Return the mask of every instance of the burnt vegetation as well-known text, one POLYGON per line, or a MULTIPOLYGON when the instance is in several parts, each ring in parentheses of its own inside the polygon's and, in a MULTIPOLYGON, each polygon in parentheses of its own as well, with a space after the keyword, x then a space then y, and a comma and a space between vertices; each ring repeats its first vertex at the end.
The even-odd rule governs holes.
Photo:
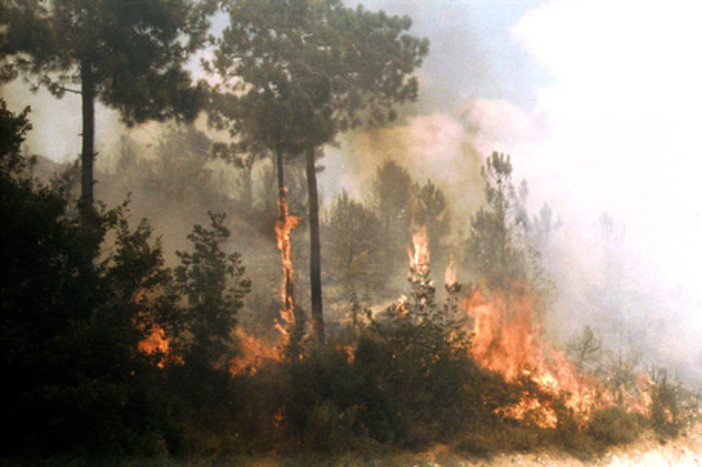
POLYGON ((510 323, 537 342, 544 336, 542 324, 558 293, 541 256, 560 227, 547 205, 532 220, 526 210, 527 184, 514 187, 510 157, 494 152, 483 166, 485 204, 476 210, 464 235, 452 223, 451 204, 435 180, 416 180, 391 154, 377 165, 363 200, 344 191, 326 200, 316 192, 319 149, 345 130, 395 119, 394 105, 416 99, 417 83, 411 75, 428 51, 428 41, 409 36, 410 20, 343 6, 339 1, 223 2, 232 22, 221 38, 211 40, 215 58, 207 66, 223 80, 221 86, 191 85, 183 63, 204 44, 207 19, 220 2, 149 2, 149 22, 123 25, 129 17, 114 18, 113 3, 59 0, 30 6, 25 2, 5 2, 0 11, 13 25, 0 30, 5 79, 22 73, 60 97, 71 84, 80 85, 87 97, 117 108, 128 123, 177 118, 155 147, 125 139, 113 151, 113 168, 96 172, 95 198, 107 203, 93 202, 93 142, 84 143, 82 189, 78 190, 76 167, 62 167, 52 179, 38 176, 37 161, 20 150, 31 127, 29 109, 14 113, 0 100, 0 200, 3 279, 0 285, 0 371, 4 377, 2 457, 7 463, 157 462, 162 459, 254 463, 259 455, 309 462, 382 463, 390 454, 421 451, 440 444, 467 458, 546 447, 564 449, 586 459, 634 439, 651 427, 663 441, 684 433, 695 409, 695 398, 667 370, 649 369, 588 326, 561 347, 570 358, 566 366, 590 392, 579 400, 572 386, 542 382, 560 374, 553 363, 566 358, 556 348, 522 346, 534 354, 515 363, 505 342, 510 323), (112 62, 130 54, 117 47, 138 40, 168 48, 150 53, 176 58, 140 68, 112 62), (290 235, 293 288, 284 283, 275 225, 291 215, 305 221, 290 235), (232 140, 222 144, 188 123, 204 107, 212 127, 227 131, 232 140), (60 33, 54 17, 82 27, 51 47, 43 41, 60 33), (486 322, 486 315, 500 311, 502 323, 486 322), (443 270, 463 271, 442 284, 443 270), (88 29, 93 14, 106 24, 88 29), (282 316, 292 293, 291 316, 282 316), (107 36, 123 31, 119 44, 107 36))

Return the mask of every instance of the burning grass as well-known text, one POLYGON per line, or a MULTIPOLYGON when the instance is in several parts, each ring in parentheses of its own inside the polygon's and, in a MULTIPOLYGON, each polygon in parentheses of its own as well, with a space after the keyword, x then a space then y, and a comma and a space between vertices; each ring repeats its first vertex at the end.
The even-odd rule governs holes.
MULTIPOLYGON (((471 355, 481 366, 501 374, 509 382, 525 379, 533 383, 543 391, 561 400, 580 426, 586 426, 595 411, 616 405, 624 407, 626 412, 647 415, 649 410, 651 386, 650 381, 644 376, 639 377, 633 392, 622 386, 610 390, 597 378, 578 369, 559 349, 553 348, 543 341, 541 327, 535 318, 538 297, 534 296, 526 286, 513 285, 508 293, 497 292, 485 286, 479 286, 471 296, 464 300, 463 306, 473 323, 471 355)), ((514 406, 501 409, 504 415, 519 420, 530 419, 539 426, 555 428, 560 422, 552 404, 527 396, 514 406)))
POLYGON ((562 448, 584 458, 601 453, 609 446, 631 443, 649 423, 653 382, 641 376, 634 390, 622 386, 613 388, 576 367, 561 351, 545 343, 538 311, 540 297, 527 286, 512 282, 507 292, 482 284, 476 287, 463 287, 456 282, 456 266, 452 260, 446 273, 447 305, 437 305, 433 282, 429 279, 430 254, 426 229, 415 225, 409 255, 409 293, 381 312, 369 315, 341 332, 325 346, 303 349, 302 358, 289 360, 283 347, 265 348, 251 336, 240 338, 247 350, 235 367, 244 396, 263 411, 247 412, 239 422, 252 428, 256 439, 265 439, 282 452, 305 450, 321 453, 359 452, 385 447, 421 449, 440 443, 468 456, 489 456, 496 453, 548 447, 562 448))
MULTIPOLYGON (((326 345, 313 344, 302 337, 294 354, 289 351, 292 341, 265 342, 237 327, 235 332, 238 354, 227 366, 233 383, 222 395, 238 402, 218 429, 230 434, 217 449, 217 456, 249 452, 307 453, 320 456, 365 455, 374 458, 385 450, 422 450, 441 444, 461 456, 489 457, 499 453, 556 448, 586 459, 603 453, 611 446, 633 442, 652 420, 676 435, 682 418, 677 410, 674 390, 663 377, 657 383, 640 376, 635 387, 612 386, 583 371, 543 339, 538 296, 528 286, 513 282, 506 292, 483 283, 476 287, 458 285, 456 265, 451 260, 446 276, 447 304, 437 304, 433 282, 429 279, 430 253, 425 228, 415 226, 409 253, 409 293, 379 313, 370 313, 339 331, 326 345)), ((169 353, 168 343, 157 329, 142 345, 143 352, 169 353)), ((282 299, 286 299, 288 283, 284 281, 282 299)), ((289 272, 284 261, 284 277, 289 272)))

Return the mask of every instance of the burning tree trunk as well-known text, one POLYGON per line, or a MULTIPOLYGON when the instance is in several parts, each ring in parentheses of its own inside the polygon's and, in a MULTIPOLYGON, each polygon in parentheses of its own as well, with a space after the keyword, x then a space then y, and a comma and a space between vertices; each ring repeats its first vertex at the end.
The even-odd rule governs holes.
POLYGON ((295 324, 294 288, 293 279, 293 269, 290 240, 290 232, 300 223, 300 218, 295 216, 290 216, 287 201, 287 189, 284 182, 283 163, 283 154, 282 150, 277 150, 276 155, 276 159, 278 179, 278 191, 277 210, 278 216, 275 228, 277 240, 277 247, 281 254, 281 259, 283 270, 282 299, 283 303, 283 307, 281 311, 281 317, 282 323, 277 324, 278 329, 286 336, 289 336, 295 324))

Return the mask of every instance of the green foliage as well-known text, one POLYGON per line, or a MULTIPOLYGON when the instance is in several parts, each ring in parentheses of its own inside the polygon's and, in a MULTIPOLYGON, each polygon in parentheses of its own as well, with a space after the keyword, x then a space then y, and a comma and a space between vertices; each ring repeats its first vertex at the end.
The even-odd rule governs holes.
POLYGON ((81 179, 81 213, 86 224, 96 223, 94 208, 95 102, 97 98, 108 107, 116 109, 125 123, 131 125, 150 120, 163 121, 170 118, 192 121, 198 113, 204 100, 203 86, 191 86, 191 76, 185 67, 191 55, 202 45, 208 25, 206 17, 214 11, 216 0, 209 0, 196 4, 189 0, 94 0, 43 0, 35 2, 12 0, 0 6, 0 79, 14 79, 21 72, 31 82, 34 90, 42 86, 59 99, 67 92, 81 95, 82 124, 81 179))
POLYGON ((154 193, 162 197, 163 201, 182 202, 189 197, 194 198, 196 203, 200 205, 205 203, 209 197, 213 197, 216 192, 212 182, 211 169, 205 167, 209 159, 209 154, 212 144, 209 138, 202 132, 189 125, 185 126, 172 127, 165 135, 161 137, 156 148, 155 157, 145 168, 141 188, 150 194, 154 193))
MULTIPOLYGON (((587 459, 611 445, 633 441, 644 422, 617 406, 596 411, 584 427, 562 397, 545 392, 527 377, 508 383, 499 375, 482 369, 470 356, 470 341, 453 305, 440 306, 427 269, 412 272, 407 298, 379 313, 362 315, 358 297, 353 328, 341 329, 331 343, 293 349, 296 356, 255 368, 255 372, 232 377, 227 364, 238 348, 232 333, 249 287, 239 255, 227 253, 225 246, 231 235, 223 214, 210 214, 210 226, 197 225, 189 237, 193 250, 179 253, 181 264, 173 271, 165 267, 160 243, 146 222, 130 224, 126 207, 98 211, 95 224, 87 227, 77 220, 76 211, 60 190, 44 187, 34 180, 18 150, 29 127, 25 114, 15 115, 3 106, 0 112, 0 214, 4 221, 0 229, 1 257, 6 279, 0 285, 0 371, 5 377, 2 427, 5 434, 0 445, 5 456, 19 455, 30 463, 42 463, 46 455, 104 463, 105 456, 149 456, 182 455, 187 461, 231 459, 229 455, 270 452, 355 456, 376 460, 378 453, 394 449, 419 449, 438 444, 454 445, 461 453, 481 456, 548 445, 561 447, 587 459), (516 421, 503 414, 527 397, 554 409, 559 423, 555 429, 539 428, 531 417, 516 421), (161 329, 169 340, 169 350, 146 350, 144 339, 161 329)), ((655 371, 650 422, 662 438, 678 435, 685 420, 681 389, 666 372, 655 371)), ((343 195, 336 199, 332 215, 337 226, 361 238, 345 239, 372 248, 371 231, 383 227, 372 212, 343 195), (366 227, 355 232, 352 219, 366 227)), ((632 390, 632 367, 620 358, 604 372, 611 389, 632 390)), ((442 221, 440 192, 427 184, 419 215, 442 221)), ((586 329, 575 350, 584 362, 598 348, 595 334, 586 329)), ((496 173, 509 173, 507 163, 499 158, 487 164, 496 173)), ((501 181, 493 186, 492 207, 499 206, 501 181)))
POLYGON ((382 249, 383 245, 380 222, 373 212, 349 197, 344 191, 334 199, 323 228, 322 235, 328 247, 328 268, 335 277, 336 281, 348 289, 375 290, 383 286, 383 279, 388 279, 381 274, 382 265, 382 249))
POLYGON ((427 180, 425 185, 415 184, 413 188, 413 214, 415 225, 427 226, 427 234, 432 246, 432 257, 441 256, 444 252, 444 247, 443 242, 450 231, 450 217, 446 200, 442 191, 433 184, 431 180, 427 180))
POLYGON ((26 137, 26 133, 32 128, 27 118, 29 111, 29 107, 25 108, 23 112, 18 115, 15 115, 7 109, 6 102, 0 98, 0 170, 4 176, 11 176, 21 173, 25 162, 20 153, 20 146, 26 137))
POLYGON ((211 227, 207 228, 197 224, 188 238, 193 244, 193 253, 177 252, 182 264, 175 269, 176 288, 187 300, 187 307, 184 314, 185 326, 191 338, 186 338, 186 359, 210 365, 224 365, 236 354, 232 332, 237 322, 236 315, 243 305, 243 298, 250 290, 251 282, 243 277, 245 272, 239 253, 226 254, 222 249, 221 244, 229 239, 230 232, 224 223, 225 217, 223 213, 209 213, 211 227))
POLYGON ((528 226, 528 219, 523 207, 523 200, 526 195, 526 188, 524 184, 518 193, 511 181, 512 167, 509 156, 493 153, 481 171, 486 182, 485 194, 488 208, 480 208, 471 221, 470 233, 466 246, 466 256, 471 271, 479 277, 485 278, 489 285, 506 290, 512 281, 527 282, 527 259, 522 241, 528 226))
POLYGON ((124 207, 96 213, 96 223, 85 227, 61 192, 39 185, 27 172, 18 149, 27 126, 26 118, 3 111, 0 128, 14 128, 3 142, 3 162, 8 161, 0 175, 0 194, 3 222, 0 238, 8 248, 2 250, 3 267, 10 277, 1 283, 0 368, 9 379, 3 401, 3 428, 10 434, 3 439, 3 453, 94 455, 164 455, 170 452, 196 452, 213 439, 221 439, 201 427, 208 422, 210 430, 222 429, 231 411, 230 374, 209 367, 231 355, 234 348, 231 333, 243 296, 248 288, 238 256, 223 254, 219 244, 229 236, 221 215, 212 215, 212 229, 197 226, 191 237, 195 247, 193 253, 182 253, 176 281, 164 265, 160 242, 151 240, 152 231, 144 220, 132 229, 124 207), (146 337, 162 330, 171 340, 168 352, 143 347, 146 337), (189 306, 181 308, 179 295, 184 294, 189 306), (178 357, 187 351, 184 365, 178 357))
POLYGON ((587 431, 593 438, 604 446, 608 446, 632 443, 638 436, 641 429, 639 422, 641 416, 637 414, 627 413, 624 408, 616 406, 612 406, 595 411, 588 425, 587 431))
POLYGON ((232 122, 235 133, 244 137, 246 150, 250 150, 261 144, 273 152, 281 151, 294 155, 331 141, 336 133, 359 125, 365 119, 377 122, 395 116, 391 109, 394 104, 417 99, 417 81, 409 76, 421 63, 428 50, 428 40, 415 38, 405 33, 411 25, 409 18, 346 8, 339 0, 310 1, 234 1, 229 5, 230 25, 222 34, 214 60, 209 64, 210 69, 217 72, 232 93, 217 98, 213 119, 219 123, 232 122))
POLYGON ((358 344, 356 358, 360 365, 367 365, 377 385, 387 387, 395 399, 399 423, 394 435, 407 445, 419 446, 452 440, 478 419, 484 425, 496 424, 499 420, 496 409, 506 403, 511 396, 502 378, 479 368, 469 356, 469 340, 463 329, 463 322, 450 314, 450 307, 437 307, 434 297, 434 289, 425 278, 419 281, 411 281, 411 298, 388 308, 376 318, 371 319, 369 326, 358 344))
MULTIPOLYGON (((488 287, 509 295, 525 286, 529 288, 533 297, 538 299, 535 319, 555 300, 556 291, 554 284, 549 274, 542 265, 541 252, 534 248, 535 238, 532 231, 525 205, 528 191, 524 180, 517 189, 512 182, 512 165, 509 157, 495 152, 487 160, 481 172, 486 182, 485 187, 486 207, 481 207, 472 218, 468 239, 465 243, 464 256, 469 273, 488 287)), ((547 211, 541 211, 549 221, 547 211)))
POLYGON ((381 123, 395 118, 394 105, 417 99, 417 79, 411 76, 428 52, 428 41, 406 34, 412 24, 409 18, 369 12, 360 7, 354 10, 343 6, 340 0, 272 0, 233 0, 227 6, 231 25, 224 30, 213 59, 205 65, 221 77, 221 84, 214 87, 211 121, 217 126, 228 128, 243 151, 258 155, 267 152, 275 155, 279 178, 278 189, 281 196, 284 192, 283 171, 284 157, 305 154, 310 228, 310 260, 311 322, 315 338, 324 341, 319 212, 315 159, 321 146, 333 142, 337 134, 365 123, 381 123))
POLYGON ((139 1, 133 0, 123 1, 104 0, 89 2, 78 0, 44 0, 36 2, 11 1, 2 3, 0 41, 6 69, 23 73, 34 78, 34 86, 46 86, 51 93, 61 98, 68 90, 66 86, 80 84, 83 76, 75 68, 89 67, 98 96, 106 106, 118 109, 125 122, 131 124, 153 119, 162 120, 178 115, 193 119, 198 109, 202 91, 191 87, 190 75, 184 68, 190 54, 201 46, 207 26, 206 17, 213 7, 205 3, 198 5, 189 0, 165 1, 159 0, 139 1))
POLYGON ((378 214, 388 235, 399 235, 401 240, 408 241, 411 230, 412 179, 406 169, 392 159, 386 159, 377 169, 370 188, 370 203, 378 214))
POLYGON ((672 377, 670 373, 664 369, 654 369, 652 372, 652 378, 654 383, 651 395, 651 424, 657 435, 664 440, 677 437, 680 432, 683 419, 683 415, 680 409, 680 386, 672 377))
POLYGON ((377 169, 369 190, 369 204, 373 209, 380 220, 382 229, 382 260, 387 270, 391 271, 401 264, 406 264, 407 257, 406 253, 407 247, 411 240, 411 219, 412 213, 411 209, 413 181, 406 169, 392 159, 387 159, 377 169))
MULTIPOLYGON (((168 423, 154 361, 138 347, 158 319, 155 304, 148 298, 168 276, 162 265, 160 245, 150 243, 150 231, 145 223, 130 231, 123 208, 98 213, 96 224, 88 230, 78 222, 66 199, 58 192, 37 184, 25 171, 25 164, 18 159, 0 172, 0 194, 3 223, 0 238, 5 246, 2 251, 2 264, 7 277, 0 286, 1 301, 0 352, 3 356, 0 369, 6 377, 3 428, 8 435, 3 438, 3 453, 15 453, 30 450, 35 454, 69 452, 98 452, 154 454, 163 451, 160 433, 168 423), (114 236, 113 251, 104 251, 103 244, 107 235, 114 236)), ((2 141, 10 146, 3 156, 18 157, 17 148, 27 126, 24 116, 16 117, 4 112, 1 126, 14 125, 19 138, 2 141)))
POLYGON ((421 448, 436 443, 450 443, 461 437, 468 427, 498 431, 502 419, 496 412, 497 408, 516 401, 523 389, 512 394, 502 378, 479 368, 469 357, 467 337, 462 333, 459 321, 448 318, 429 296, 420 306, 391 307, 365 324, 357 323, 358 333, 350 333, 336 341, 317 347, 303 358, 266 368, 251 377, 239 380, 239 392, 247 402, 240 426, 249 428, 248 435, 260 441, 267 439, 297 453, 307 451, 335 454, 351 451, 366 452, 385 446, 421 448))

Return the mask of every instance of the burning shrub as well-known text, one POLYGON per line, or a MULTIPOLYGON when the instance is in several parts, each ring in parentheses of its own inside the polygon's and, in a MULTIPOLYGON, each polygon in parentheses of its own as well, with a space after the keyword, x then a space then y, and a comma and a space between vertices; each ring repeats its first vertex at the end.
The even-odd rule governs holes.
POLYGON ((484 425, 495 425, 502 419, 495 410, 511 398, 507 386, 500 376, 478 367, 468 354, 469 341, 461 321, 450 316, 452 307, 438 307, 434 300, 434 287, 428 279, 428 260, 423 262, 421 250, 415 250, 410 277, 411 289, 410 300, 404 299, 388 308, 371 321, 357 347, 355 360, 359 366, 368 372, 368 376, 378 386, 384 388, 385 397, 393 401, 396 413, 393 419, 398 421, 396 436, 410 446, 424 446, 431 443, 452 441, 466 430, 466 426, 477 421, 484 425))

